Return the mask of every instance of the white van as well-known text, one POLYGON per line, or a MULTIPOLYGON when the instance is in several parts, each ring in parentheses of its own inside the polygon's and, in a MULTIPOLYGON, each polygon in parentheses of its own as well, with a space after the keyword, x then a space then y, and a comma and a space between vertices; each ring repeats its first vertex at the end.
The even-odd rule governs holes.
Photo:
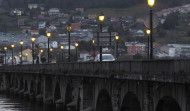
MULTIPOLYGON (((115 61, 115 59, 112 54, 102 54, 102 61, 115 61)), ((95 61, 100 61, 100 54, 98 54, 95 59, 95 61)))

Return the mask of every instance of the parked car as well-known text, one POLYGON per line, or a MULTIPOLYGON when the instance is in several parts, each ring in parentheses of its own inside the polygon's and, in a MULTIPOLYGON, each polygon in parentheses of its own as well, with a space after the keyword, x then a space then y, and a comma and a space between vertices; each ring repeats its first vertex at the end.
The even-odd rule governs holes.
MULTIPOLYGON (((102 54, 102 61, 115 61, 115 59, 112 54, 102 54)), ((95 61, 100 61, 100 54, 98 54, 95 59, 95 61)))

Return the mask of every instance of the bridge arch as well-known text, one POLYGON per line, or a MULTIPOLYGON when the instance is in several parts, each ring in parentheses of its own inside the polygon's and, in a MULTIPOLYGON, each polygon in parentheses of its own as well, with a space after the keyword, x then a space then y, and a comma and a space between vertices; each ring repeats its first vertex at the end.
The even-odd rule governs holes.
POLYGON ((56 84, 54 94, 54 101, 56 101, 60 99, 61 99, 61 97, 60 86, 59 82, 56 82, 56 84))
POLYGON ((31 93, 35 94, 35 85, 34 80, 31 80, 30 87, 30 94, 33 94, 31 93))
POLYGON ((99 92, 96 104, 96 110, 94 111, 113 111, 112 105, 111 98, 107 90, 103 89, 99 92))
POLYGON ((64 111, 67 111, 67 104, 71 103, 73 99, 72 98, 72 87, 70 83, 68 83, 66 87, 65 100, 64 111))
POLYGON ((38 80, 37 87, 37 95, 40 95, 42 90, 41 89, 41 82, 42 81, 38 80))
POLYGON ((127 92, 129 93, 125 93, 127 94, 125 95, 121 105, 121 107, 120 111, 141 111, 141 108, 140 103, 136 95, 132 92, 127 92))
POLYGON ((18 79, 16 77, 15 79, 15 86, 14 84, 15 89, 19 87, 18 83, 18 79))
POLYGON ((22 79, 21 77, 19 85, 19 89, 22 90, 24 87, 23 77, 22 79))
POLYGON ((54 96, 53 95, 53 81, 51 76, 46 76, 45 79, 45 96, 46 98, 54 96))
POLYGON ((160 99, 156 107, 156 110, 154 111, 181 111, 181 109, 178 103, 173 97, 169 96, 165 96, 161 99, 160 99))
POLYGON ((27 90, 28 92, 28 84, 26 79, 24 85, 25 83, 24 88, 25 93, 27 90))

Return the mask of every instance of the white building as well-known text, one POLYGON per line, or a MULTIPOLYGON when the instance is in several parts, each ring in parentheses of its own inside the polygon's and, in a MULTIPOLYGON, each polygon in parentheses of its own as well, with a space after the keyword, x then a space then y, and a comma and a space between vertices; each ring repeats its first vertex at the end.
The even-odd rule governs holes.
POLYGON ((51 41, 51 47, 54 48, 58 48, 58 42, 57 41, 53 41, 52 43, 51 41))
POLYGON ((39 29, 42 29, 46 27, 46 22, 39 22, 38 27, 39 25, 39 29))
POLYGON ((51 10, 50 8, 48 12, 49 14, 50 15, 56 15, 60 14, 60 10, 57 8, 51 8, 51 10))
POLYGON ((28 8, 31 9, 36 9, 38 6, 38 4, 28 4, 28 8))

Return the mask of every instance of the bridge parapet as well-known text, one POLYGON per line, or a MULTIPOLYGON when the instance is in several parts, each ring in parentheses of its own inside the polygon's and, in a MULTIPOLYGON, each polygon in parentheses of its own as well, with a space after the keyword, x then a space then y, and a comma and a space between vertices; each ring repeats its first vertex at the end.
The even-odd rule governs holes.
POLYGON ((83 62, 67 63, 45 64, 26 65, 8 66, 1 66, 0 68, 0 72, 3 73, 13 73, 34 74, 46 74, 61 75, 80 76, 99 77, 103 77, 107 78, 109 77, 121 79, 126 79, 145 80, 162 81, 166 81, 184 83, 189 81, 190 67, 190 60, 142 60, 138 60, 136 61, 125 61, 103 62, 83 62))

